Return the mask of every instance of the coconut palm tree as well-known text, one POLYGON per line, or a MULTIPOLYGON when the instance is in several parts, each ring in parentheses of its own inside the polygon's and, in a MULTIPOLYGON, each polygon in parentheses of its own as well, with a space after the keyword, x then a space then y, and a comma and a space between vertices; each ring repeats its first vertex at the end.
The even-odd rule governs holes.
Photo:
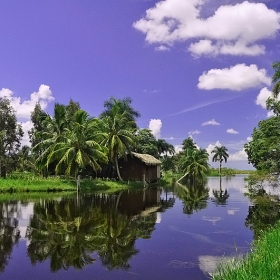
POLYGON ((183 177, 180 178, 177 182, 181 181, 185 177, 190 179, 191 181, 202 180, 205 178, 209 170, 208 158, 208 154, 206 150, 204 149, 194 149, 196 150, 191 150, 190 149, 189 154, 185 159, 185 160, 183 164, 183 168, 185 169, 185 173, 183 177))
POLYGON ((102 131, 105 133, 106 137, 101 143, 108 149, 108 156, 109 160, 113 163, 116 169, 119 180, 122 181, 121 175, 119 169, 118 163, 118 159, 123 156, 124 157, 131 153, 131 150, 134 145, 135 131, 136 126, 135 121, 131 119, 131 114, 124 110, 121 103, 117 102, 111 107, 110 106, 110 111, 104 115, 101 115, 102 125, 103 126, 102 131))
POLYGON ((47 158, 47 167, 51 162, 56 162, 56 167, 55 169, 56 173, 63 172, 67 175, 73 175, 77 176, 79 170, 89 166, 95 171, 101 169, 100 164, 107 162, 106 148, 100 145, 100 142, 105 138, 105 134, 99 131, 100 123, 100 119, 90 118, 86 111, 78 110, 75 114, 73 120, 74 120, 70 128, 64 128, 65 133, 63 137, 59 138, 57 142, 53 146, 47 158))
POLYGON ((211 153, 214 154, 212 160, 214 162, 219 162, 219 174, 221 177, 221 171, 222 163, 224 160, 226 164, 228 157, 229 157, 228 150, 225 146, 215 146, 211 153))
POLYGON ((166 158, 167 156, 168 153, 172 155, 176 154, 175 153, 175 150, 173 145, 170 144, 163 139, 158 139, 157 141, 157 145, 159 156, 164 153, 165 153, 166 158))
POLYGON ((105 110, 101 113, 100 117, 103 118, 112 115, 113 109, 113 108, 118 107, 120 113, 124 113, 125 112, 129 121, 135 121, 135 119, 141 116, 139 112, 134 109, 131 105, 132 101, 132 99, 128 97, 123 99, 117 99, 113 97, 110 97, 110 99, 104 102, 104 106, 105 110))

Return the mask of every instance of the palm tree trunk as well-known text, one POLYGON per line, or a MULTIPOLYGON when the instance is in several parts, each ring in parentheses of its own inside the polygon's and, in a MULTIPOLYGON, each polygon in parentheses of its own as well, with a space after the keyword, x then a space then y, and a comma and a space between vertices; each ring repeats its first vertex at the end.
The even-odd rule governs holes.
POLYGON ((177 180, 177 183, 179 183, 183 178, 187 176, 187 173, 185 173, 181 178, 177 180))
POLYGON ((120 174, 118 163, 117 156, 115 159, 115 165, 118 177, 120 181, 124 181, 123 180, 120 174))

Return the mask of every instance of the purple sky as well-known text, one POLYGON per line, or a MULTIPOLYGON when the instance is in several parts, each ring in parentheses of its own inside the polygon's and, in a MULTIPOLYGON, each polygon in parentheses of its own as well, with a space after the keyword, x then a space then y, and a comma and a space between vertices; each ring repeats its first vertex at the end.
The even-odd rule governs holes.
POLYGON ((279 59, 280 2, 275 0, 251 1, 227 0, 166 0, 162 1, 134 0, 30 0, 26 1, 10 0, 0 2, 0 63, 1 67, 0 84, 0 96, 9 96, 26 131, 30 128, 29 115, 38 100, 46 110, 51 113, 55 102, 67 104, 70 98, 80 102, 82 108, 97 117, 103 109, 103 102, 111 96, 118 98, 129 97, 133 98, 133 105, 142 115, 138 122, 139 127, 144 128, 150 127, 157 137, 164 138, 178 149, 183 140, 191 135, 199 146, 210 150, 218 142, 226 146, 231 154, 228 167, 248 168, 246 157, 242 150, 257 123, 271 114, 264 108, 265 101, 270 94, 272 69, 270 64, 279 59))

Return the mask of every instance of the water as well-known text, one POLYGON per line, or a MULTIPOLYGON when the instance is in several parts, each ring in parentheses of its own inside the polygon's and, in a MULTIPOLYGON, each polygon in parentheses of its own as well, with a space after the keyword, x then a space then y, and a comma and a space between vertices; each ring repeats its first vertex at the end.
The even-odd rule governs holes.
MULTIPOLYGON (((110 279, 209 279, 209 275, 215 271, 217 264, 222 261, 248 252, 254 235, 258 235, 258 230, 267 225, 262 223, 263 215, 270 215, 275 212, 276 205, 267 204, 265 208, 257 208, 244 193, 244 176, 236 176, 229 180, 223 177, 220 185, 219 178, 210 178, 205 186, 176 186, 166 191, 162 189, 152 189, 144 191, 122 192, 113 195, 99 194, 84 194, 79 197, 56 197, 52 199, 22 199, 0 203, 0 279, 110 279)), ((273 222, 280 218, 273 215, 273 222)))

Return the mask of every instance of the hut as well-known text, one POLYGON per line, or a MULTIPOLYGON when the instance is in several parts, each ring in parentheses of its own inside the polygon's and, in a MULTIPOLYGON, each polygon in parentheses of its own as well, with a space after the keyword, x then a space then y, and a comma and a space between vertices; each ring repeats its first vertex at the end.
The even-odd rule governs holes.
POLYGON ((152 156, 148 154, 141 154, 133 152, 132 151, 132 155, 128 155, 126 159, 122 158, 119 161, 119 165, 121 176, 123 180, 141 181, 143 180, 149 183, 156 182, 160 177, 160 169, 161 161, 152 156))

